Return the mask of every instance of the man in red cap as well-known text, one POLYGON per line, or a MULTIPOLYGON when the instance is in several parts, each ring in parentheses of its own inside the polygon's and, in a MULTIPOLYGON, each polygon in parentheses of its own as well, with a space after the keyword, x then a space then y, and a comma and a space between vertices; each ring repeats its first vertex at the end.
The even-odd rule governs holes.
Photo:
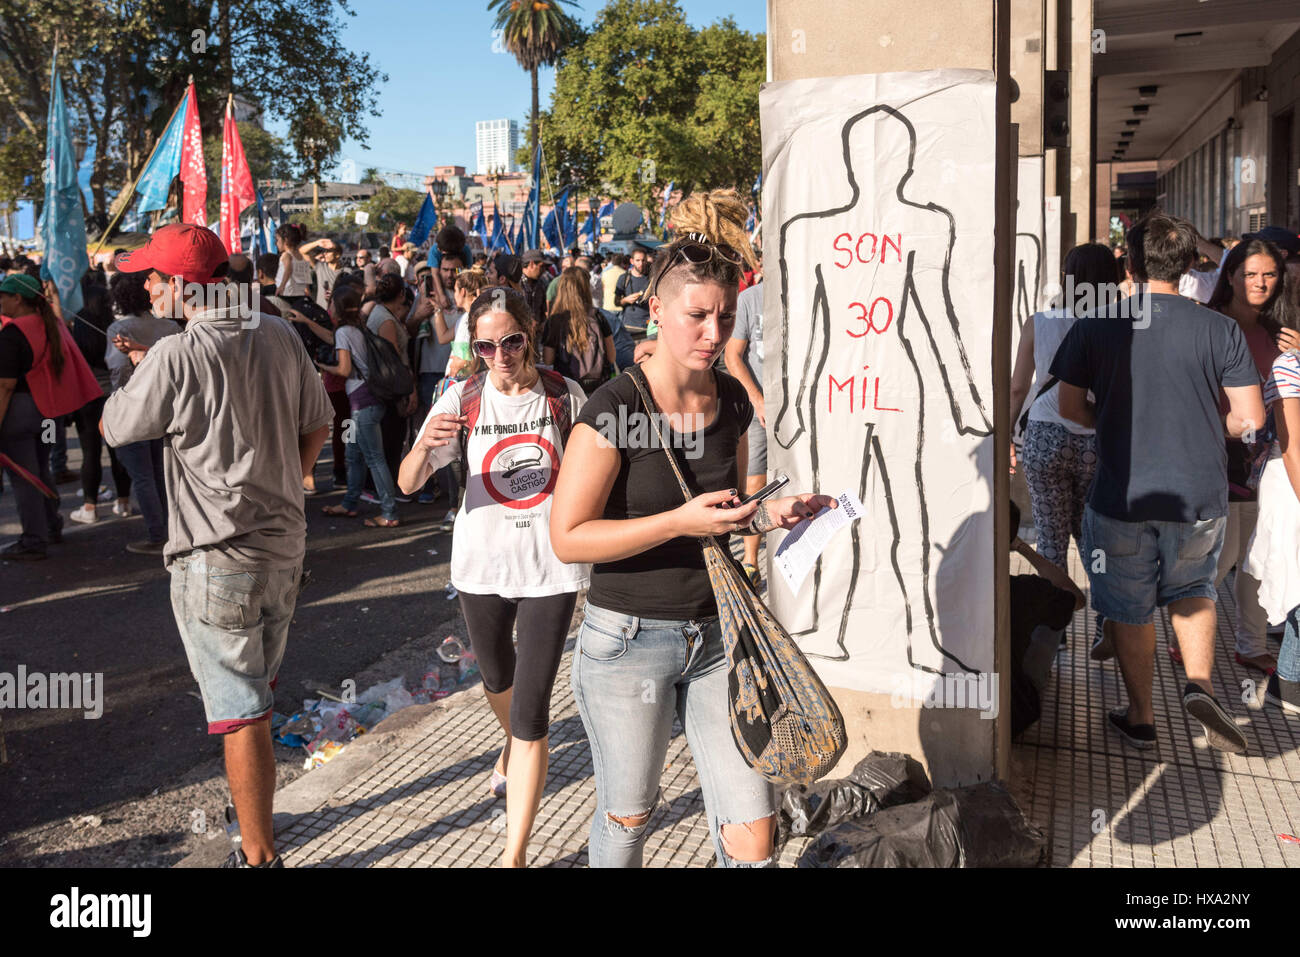
POLYGON ((301 483, 327 436, 334 413, 320 379, 292 328, 285 321, 249 309, 250 289, 224 281, 227 253, 219 238, 207 228, 180 223, 157 230, 145 247, 116 257, 121 272, 144 272, 155 315, 187 320, 184 334, 163 338, 148 350, 129 353, 138 365, 129 383, 111 396, 103 413, 103 432, 111 446, 164 437, 169 537, 162 551, 172 577, 172 607, 192 671, 200 686, 210 734, 223 734, 227 775, 242 834, 242 849, 232 852, 225 866, 283 867, 275 851, 272 818, 275 771, 270 732, 272 689, 283 656, 301 579, 306 532, 301 483))

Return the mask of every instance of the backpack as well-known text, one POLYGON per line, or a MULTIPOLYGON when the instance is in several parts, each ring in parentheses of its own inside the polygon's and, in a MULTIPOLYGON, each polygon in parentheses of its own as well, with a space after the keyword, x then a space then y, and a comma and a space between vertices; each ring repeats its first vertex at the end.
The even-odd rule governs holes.
POLYGON ((393 345, 364 326, 359 327, 366 339, 368 374, 366 380, 366 386, 374 397, 382 402, 392 402, 410 395, 414 385, 413 373, 404 363, 393 345))
MULTIPOLYGON (((539 369, 548 405, 561 436, 561 452, 572 429, 572 414, 569 389, 564 376, 551 370, 539 369)), ((467 463, 467 449, 468 439, 479 417, 483 384, 488 373, 479 372, 466 379, 461 394, 461 414, 467 418, 467 424, 460 431, 460 443, 461 463, 467 463)), ((462 470, 467 486, 469 470, 467 466, 462 470)))
POLYGON ((569 352, 566 345, 562 351, 562 361, 565 367, 563 371, 570 378, 578 382, 588 396, 608 378, 603 338, 599 323, 593 314, 587 317, 589 339, 587 349, 580 355, 569 352))

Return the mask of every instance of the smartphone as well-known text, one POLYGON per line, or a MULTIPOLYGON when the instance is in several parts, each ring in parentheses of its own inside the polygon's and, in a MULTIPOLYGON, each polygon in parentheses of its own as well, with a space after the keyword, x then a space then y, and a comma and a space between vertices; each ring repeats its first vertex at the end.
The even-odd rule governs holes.
POLYGON ((427 297, 432 297, 434 293, 433 277, 431 273, 425 275, 425 293, 427 297))
POLYGON ((762 501, 772 496, 790 482, 788 476, 782 472, 772 481, 756 492, 742 497, 740 502, 741 506, 757 501, 762 501))

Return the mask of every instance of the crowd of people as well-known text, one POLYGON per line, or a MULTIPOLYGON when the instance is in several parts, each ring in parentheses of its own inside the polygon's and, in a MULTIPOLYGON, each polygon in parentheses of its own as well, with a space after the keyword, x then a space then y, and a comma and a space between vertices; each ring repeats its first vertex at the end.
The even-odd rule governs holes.
POLYGON ((716 368, 736 321, 738 291, 762 279, 744 224, 749 206, 731 190, 694 195, 674 215, 681 240, 626 255, 475 254, 454 225, 440 230, 426 255, 409 243, 351 255, 329 238, 310 240, 293 224, 280 227, 278 255, 229 255, 213 231, 190 225, 163 226, 142 247, 99 262, 83 281, 84 307, 64 316, 52 284, 34 279, 35 263, 8 263, 0 291, 0 448, 26 476, 11 482, 23 530, 3 558, 39 561, 62 536, 51 426, 74 424, 82 454, 82 499, 71 520, 95 524, 110 501, 115 515, 130 515, 133 494, 148 536, 129 550, 162 555, 171 574, 173 614, 213 733, 221 735, 242 841, 229 866, 280 866, 270 821, 274 774, 268 719, 306 556, 305 498, 317 494, 316 462, 331 435, 334 485, 345 494, 324 512, 352 518, 364 501, 379 506, 364 524, 385 529, 399 524, 398 504, 446 502, 453 543, 450 575, 505 743, 487 787, 507 802, 508 838, 502 863, 522 866, 546 778, 550 698, 579 591, 590 587, 574 688, 595 746, 600 806, 591 827, 594 864, 637 864, 674 713, 679 716, 708 780, 704 795, 720 863, 741 866, 772 864, 775 799, 771 786, 744 763, 729 736, 717 612, 698 537, 790 528, 833 500, 809 493, 742 505, 739 492, 754 473, 752 394, 761 397, 761 306, 747 306, 749 346, 731 360, 747 366, 745 384, 716 368), (702 431, 705 456, 685 466, 694 498, 682 504, 662 459, 599 431, 599 413, 623 408, 624 422, 649 412, 625 372, 639 360, 638 385, 677 432, 702 431), (634 716, 619 713, 620 688, 663 682, 659 707, 634 716), (629 734, 646 743, 631 763, 618 757, 629 734), (649 605, 644 580, 663 579, 649 605), (102 488, 104 454, 115 487, 102 488))
POLYGON ((1024 471, 1039 555, 1065 573, 1070 539, 1075 541, 1089 580, 1097 626, 1090 657, 1097 661, 1118 658, 1129 705, 1107 715, 1107 724, 1134 748, 1157 746, 1152 697, 1155 609, 1167 607, 1175 638, 1166 651, 1185 674, 1183 708, 1201 723, 1211 746, 1231 752, 1245 752, 1248 740, 1212 692, 1218 588, 1233 571, 1235 660, 1267 677, 1264 703, 1300 714, 1300 440, 1300 236, 1275 226, 1225 242, 1207 242, 1189 223, 1156 210, 1132 227, 1123 250, 1092 243, 1073 248, 1064 261, 1062 287, 1073 292, 1061 305, 1035 314, 1022 333, 1010 390, 1013 421, 1023 413, 1023 433, 1011 461, 1024 471), (1036 376, 1039 388, 1025 407, 1036 376), (1275 653, 1269 639, 1282 639, 1275 653))
MULTIPOLYGON (((128 549, 163 556, 172 577, 172 610, 214 734, 220 734, 243 839, 230 866, 280 866, 270 819, 274 771, 268 718, 306 556, 305 498, 318 494, 317 459, 331 441, 335 517, 362 517, 373 529, 399 526, 402 505, 436 506, 453 538, 450 574, 504 743, 486 788, 507 802, 506 866, 523 866, 547 776, 550 699, 579 592, 588 590, 572 668, 573 692, 591 744, 598 796, 589 849, 593 866, 638 866, 675 716, 697 761, 716 857, 723 866, 772 866, 776 793, 740 756, 728 728, 725 655, 700 537, 742 535, 744 571, 757 586, 760 537, 835 504, 815 491, 742 504, 767 479, 761 261, 744 228, 749 208, 733 190, 693 194, 674 211, 675 240, 624 254, 475 253, 458 227, 446 226, 423 253, 402 234, 372 254, 282 225, 277 255, 230 255, 211 230, 179 224, 157 230, 145 246, 100 262, 82 281, 84 306, 69 316, 31 261, 0 261, 0 449, 27 477, 8 476, 23 528, 4 559, 41 560, 63 535, 57 485, 70 477, 55 456, 72 424, 81 449, 81 502, 67 518, 86 525, 139 510, 147 536, 128 549), (701 455, 680 461, 692 497, 684 503, 660 443, 637 446, 626 423, 662 414, 676 436, 696 432, 701 455)), ((1246 738, 1212 691, 1217 587, 1234 574, 1236 660, 1267 675, 1266 701, 1300 714, 1300 441, 1300 237, 1272 228, 1215 249, 1184 222, 1157 211, 1132 228, 1122 253, 1091 243, 1066 255, 1063 286, 1092 292, 1086 312, 1074 300, 1036 314, 1023 331, 1012 381, 1012 417, 1025 416, 1013 463, 1027 478, 1036 551, 1012 532, 1012 546, 1037 572, 1013 583, 1013 643, 1020 658, 1035 655, 1031 606, 1059 633, 1086 599, 1067 571, 1071 539, 1079 545, 1097 621, 1092 658, 1117 658, 1130 703, 1105 720, 1132 747, 1155 747, 1152 686, 1156 607, 1168 607, 1177 642, 1168 652, 1186 673, 1183 702, 1216 749, 1245 751, 1246 738)))

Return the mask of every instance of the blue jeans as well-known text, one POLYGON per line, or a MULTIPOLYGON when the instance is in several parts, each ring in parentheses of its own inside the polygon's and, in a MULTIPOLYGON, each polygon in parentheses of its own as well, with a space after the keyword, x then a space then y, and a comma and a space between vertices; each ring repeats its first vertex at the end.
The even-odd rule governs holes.
POLYGON ((153 543, 166 541, 168 537, 167 526, 168 520, 163 462, 163 440, 155 439, 126 444, 117 449, 118 458, 131 478, 132 486, 146 528, 148 540, 153 543))
POLYGON ((354 511, 358 506, 368 468, 373 479, 383 518, 389 520, 396 518, 395 486, 385 458, 381 428, 386 406, 378 403, 359 410, 353 409, 353 441, 347 444, 347 466, 348 488, 341 505, 345 510, 354 511))
POLYGON ((1291 610, 1286 619, 1283 642, 1277 656, 1277 674, 1286 681, 1300 682, 1300 605, 1291 610))
POLYGON ((681 720, 699 775, 710 830, 718 862, 723 867, 775 867, 775 857, 759 862, 736 861, 725 854, 720 835, 722 825, 755 822, 775 814, 777 806, 774 788, 744 761, 732 736, 728 714, 727 665, 718 618, 691 620, 657 620, 637 618, 587 604, 572 663, 572 689, 591 745, 598 802, 591 826, 589 857, 591 867, 640 867, 649 819, 658 801, 659 786, 675 716, 681 720), (640 825, 623 825, 610 817, 635 818, 643 815, 647 819, 640 825))
POLYGON ((1142 625, 1152 621, 1155 609, 1182 599, 1199 597, 1217 600, 1216 571, 1227 520, 1225 516, 1193 522, 1148 521, 1128 522, 1103 516, 1086 505, 1082 521, 1083 564, 1088 568, 1093 609, 1105 618, 1129 625, 1142 625))

